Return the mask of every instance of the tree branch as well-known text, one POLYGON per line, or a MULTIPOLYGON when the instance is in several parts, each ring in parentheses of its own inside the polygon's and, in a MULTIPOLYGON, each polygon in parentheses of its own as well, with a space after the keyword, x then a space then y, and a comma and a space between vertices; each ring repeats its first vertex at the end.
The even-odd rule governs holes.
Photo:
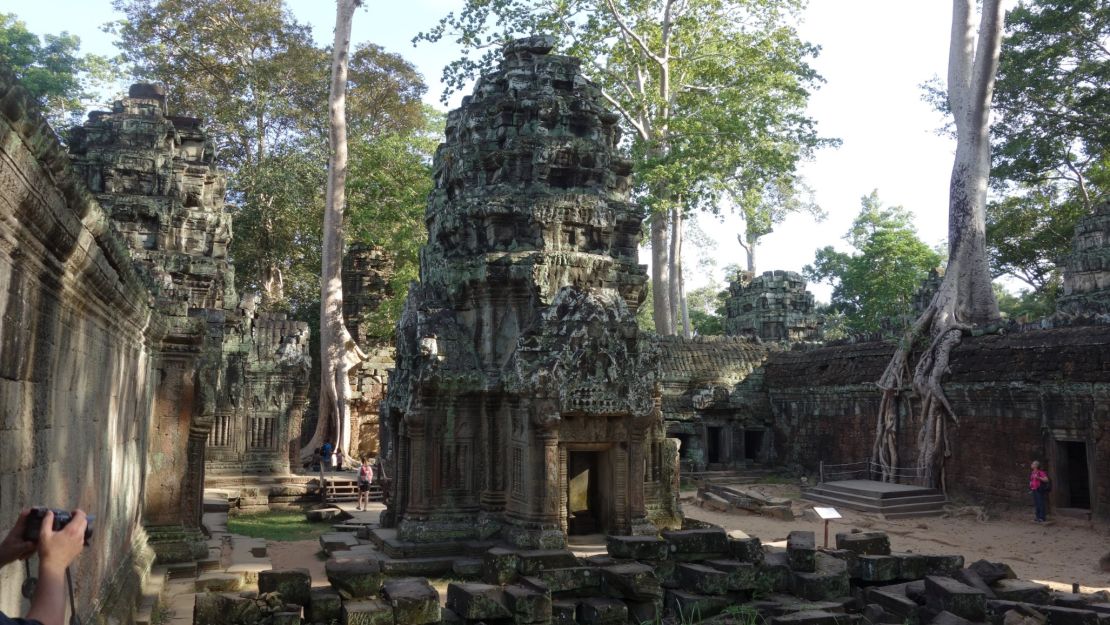
POLYGON ((644 40, 636 33, 629 28, 620 14, 617 10, 613 0, 606 0, 606 4, 611 14, 622 32, 636 44, 643 54, 656 63, 662 65, 664 60, 653 53, 644 40))

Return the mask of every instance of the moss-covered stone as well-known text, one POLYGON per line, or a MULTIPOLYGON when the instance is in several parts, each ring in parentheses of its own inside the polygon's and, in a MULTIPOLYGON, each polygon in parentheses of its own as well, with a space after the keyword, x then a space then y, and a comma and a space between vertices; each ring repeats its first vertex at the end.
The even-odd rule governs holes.
POLYGON ((279 569, 260 571, 258 575, 258 588, 260 593, 275 592, 279 593, 285 602, 307 607, 310 600, 311 576, 308 569, 296 568, 294 569, 279 569))
POLYGON ((363 598, 375 596, 382 588, 384 577, 377 562, 364 558, 330 558, 325 565, 325 571, 328 579, 333 588, 345 599, 363 598))
POLYGON ((438 591, 424 578, 402 578, 388 580, 383 584, 382 597, 392 605, 394 620, 401 625, 425 625, 440 621, 440 607, 438 591))
POLYGON ((309 603, 306 607, 306 617, 309 622, 327 624, 338 621, 342 616, 342 602, 339 593, 332 588, 311 588, 309 603))
POLYGON ((601 568, 604 589, 611 596, 628 600, 642 601, 657 601, 663 598, 663 590, 653 568, 641 563, 625 563, 601 568))
POLYGON ((607 552, 615 558, 643 560, 666 560, 669 549, 668 542, 657 536, 628 536, 608 535, 607 540, 607 552))
POLYGON ((468 621, 481 620, 485 621, 511 618, 513 613, 509 609, 505 593, 500 587, 488 584, 468 583, 452 583, 448 585, 446 605, 462 618, 468 621))
POLYGON ((396 625, 393 608, 386 602, 375 599, 358 599, 344 602, 342 608, 342 625, 396 625))

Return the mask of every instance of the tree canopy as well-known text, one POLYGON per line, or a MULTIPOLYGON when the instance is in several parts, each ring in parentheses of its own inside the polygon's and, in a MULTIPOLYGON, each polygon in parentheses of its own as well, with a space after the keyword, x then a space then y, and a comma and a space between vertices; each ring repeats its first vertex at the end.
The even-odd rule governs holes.
POLYGON ((805 266, 803 273, 807 280, 830 283, 833 287, 829 311, 844 314, 843 325, 851 331, 877 331, 892 319, 903 319, 912 312, 912 298, 930 272, 939 267, 944 257, 919 239, 912 223, 912 215, 901 206, 883 206, 877 191, 861 198, 861 209, 844 239, 854 249, 852 253, 839 252, 831 246, 817 250, 814 264, 805 266))

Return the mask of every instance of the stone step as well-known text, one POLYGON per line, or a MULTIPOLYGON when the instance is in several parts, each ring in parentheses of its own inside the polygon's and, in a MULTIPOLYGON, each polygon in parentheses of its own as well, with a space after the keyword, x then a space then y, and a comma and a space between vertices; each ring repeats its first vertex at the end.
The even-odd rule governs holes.
POLYGON ((806 500, 859 511, 882 514, 888 518, 906 518, 920 516, 936 515, 943 512, 943 505, 948 501, 942 497, 931 497, 927 500, 904 503, 899 500, 880 500, 862 501, 857 497, 846 497, 838 494, 816 491, 812 489, 803 493, 802 498, 806 500))
POLYGON ((240 590, 244 584, 244 576, 238 573, 222 572, 207 572, 197 576, 195 583, 195 588, 197 592, 230 592, 240 590))
POLYGON ((187 562, 183 563, 166 564, 166 580, 181 580, 195 578, 197 574, 197 567, 195 562, 187 562))
MULTIPOLYGON (((897 490, 882 490, 878 488, 872 490, 866 487, 867 480, 852 480, 857 485, 833 482, 826 482, 818 485, 813 488, 840 493, 887 500, 926 495, 942 495, 938 490, 929 488, 912 486, 890 485, 891 489, 897 487, 897 490), (863 487, 858 486, 860 482, 864 483, 863 487)), ((877 487, 885 483, 879 482, 873 482, 877 487)))
POLYGON ((864 504, 883 505, 898 505, 939 501, 946 501, 946 497, 939 493, 926 491, 910 495, 905 495, 898 497, 881 497, 876 493, 862 492, 852 489, 842 489, 824 485, 819 485, 805 491, 803 495, 810 493, 839 498, 843 500, 854 501, 864 504))

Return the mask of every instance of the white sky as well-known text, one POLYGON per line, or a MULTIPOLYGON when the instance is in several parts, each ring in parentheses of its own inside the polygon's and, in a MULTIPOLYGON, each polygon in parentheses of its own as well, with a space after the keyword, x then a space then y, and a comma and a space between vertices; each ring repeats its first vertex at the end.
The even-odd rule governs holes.
MULTIPOLYGON (((951 4, 934 0, 812 0, 799 30, 803 38, 823 48, 814 65, 827 82, 811 98, 809 110, 823 136, 840 138, 844 144, 838 149, 822 150, 801 171, 828 217, 820 224, 807 217, 792 217, 759 242, 756 270, 784 269, 798 271, 813 260, 815 250, 828 244, 844 248, 841 238, 858 212, 860 197, 877 188, 884 203, 902 205, 914 213, 920 238, 932 246, 945 240, 948 182, 955 142, 934 132, 943 121, 921 98, 920 84, 935 75, 945 76, 951 4)), ((402 3, 368 3, 371 8, 358 11, 354 20, 353 43, 371 41, 406 57, 418 67, 429 85, 428 102, 439 106, 441 68, 457 54, 450 43, 411 45, 411 38, 450 10, 457 10, 460 3, 452 0, 408 0, 402 3)), ((104 23, 121 17, 112 10, 110 0, 56 0, 52 1, 0 0, 0 12, 17 14, 36 35, 66 31, 81 36, 83 51, 114 56, 113 38, 99 30, 104 23)), ((702 227, 716 242, 716 247, 699 251, 716 260, 717 268, 711 275, 698 274, 694 258, 686 258, 688 291, 712 279, 724 283, 723 267, 729 264, 744 265, 743 252, 735 241, 742 223, 733 216, 720 223, 712 218, 702 218, 702 227)), ((298 20, 311 24, 317 41, 329 45, 334 21, 334 3, 327 0, 286 0, 298 20)), ((826 285, 810 285, 819 300, 827 301, 831 288, 826 285)))

